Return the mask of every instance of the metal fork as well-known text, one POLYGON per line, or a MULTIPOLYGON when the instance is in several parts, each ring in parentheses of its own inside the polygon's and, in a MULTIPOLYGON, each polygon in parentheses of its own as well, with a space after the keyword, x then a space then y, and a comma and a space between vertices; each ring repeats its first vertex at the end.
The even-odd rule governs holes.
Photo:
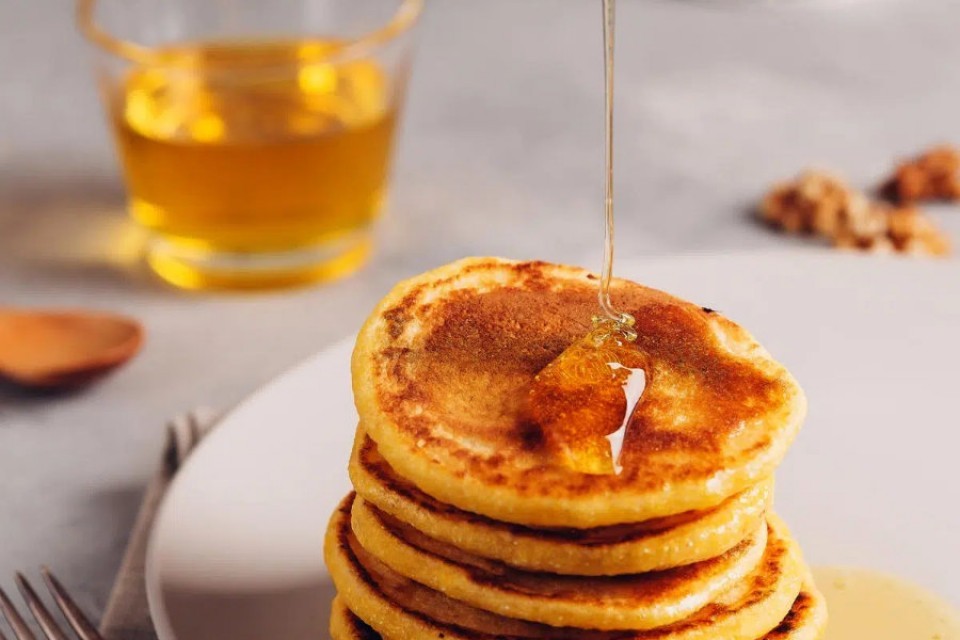
MULTIPOLYGON (((97 630, 84 615, 55 576, 44 566, 41 572, 46 586, 71 628, 81 640, 103 640, 97 630)), ((48 640, 69 640, 70 636, 62 630, 24 575, 18 572, 16 576, 16 582, 28 608, 48 640)), ((17 640, 37 640, 35 636, 4 591, 0 588, 0 610, 12 629, 17 640)), ((7 640, 1 630, 0 640, 7 640)))

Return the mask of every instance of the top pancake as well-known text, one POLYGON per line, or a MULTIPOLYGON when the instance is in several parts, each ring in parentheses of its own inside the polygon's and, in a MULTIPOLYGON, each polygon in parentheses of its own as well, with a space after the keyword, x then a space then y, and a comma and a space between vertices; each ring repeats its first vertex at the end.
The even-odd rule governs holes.
POLYGON ((797 432, 805 411, 805 399, 797 383, 745 330, 712 311, 628 281, 615 280, 612 287, 613 304, 636 317, 637 345, 646 360, 647 387, 627 429, 621 455, 622 473, 606 475, 579 474, 557 463, 543 445, 543 434, 521 416, 533 377, 588 329, 596 309, 596 276, 577 268, 538 262, 515 262, 491 257, 462 260, 398 284, 375 309, 359 334, 352 361, 354 393, 363 428, 376 442, 380 453, 398 473, 438 500, 499 520, 528 525, 585 528, 640 521, 713 506, 771 474, 797 432))

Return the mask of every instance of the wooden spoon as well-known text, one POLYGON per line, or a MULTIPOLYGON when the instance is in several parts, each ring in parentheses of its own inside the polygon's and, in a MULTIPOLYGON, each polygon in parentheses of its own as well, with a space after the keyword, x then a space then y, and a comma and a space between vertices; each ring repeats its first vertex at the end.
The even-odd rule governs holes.
POLYGON ((143 340, 143 329, 137 321, 121 316, 97 312, 28 310, 5 307, 0 309, 0 375, 24 386, 47 388, 78 386, 88 382, 130 359, 138 352, 143 340))

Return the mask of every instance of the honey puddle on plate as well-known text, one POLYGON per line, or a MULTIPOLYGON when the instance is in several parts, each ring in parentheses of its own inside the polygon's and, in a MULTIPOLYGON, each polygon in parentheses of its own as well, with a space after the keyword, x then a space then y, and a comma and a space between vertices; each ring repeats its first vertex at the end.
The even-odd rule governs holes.
POLYGON ((821 567, 814 569, 814 581, 827 599, 829 621, 824 640, 960 640, 960 614, 942 598, 920 587, 897 578, 873 571, 846 567, 821 567))

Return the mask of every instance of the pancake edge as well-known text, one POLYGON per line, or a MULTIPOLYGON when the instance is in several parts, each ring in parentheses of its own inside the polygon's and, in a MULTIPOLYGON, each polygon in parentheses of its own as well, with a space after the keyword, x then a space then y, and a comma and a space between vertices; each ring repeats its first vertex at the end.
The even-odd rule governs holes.
MULTIPOLYGON (((698 584, 697 591, 677 595, 672 602, 651 604, 645 607, 632 602, 619 607, 615 601, 581 602, 552 599, 544 595, 537 596, 532 589, 509 589, 497 584, 492 574, 489 580, 476 581, 472 576, 484 572, 421 549, 394 534, 364 500, 358 497, 354 502, 351 513, 351 527, 360 545, 381 562, 399 574, 471 606, 503 616, 558 627, 586 628, 604 631, 641 631, 666 626, 687 618, 714 600, 734 584, 755 571, 764 556, 767 540, 767 525, 764 521, 748 540, 737 558, 727 559, 729 566, 712 568, 714 573, 698 584)), ((620 582, 632 576, 615 576, 610 579, 620 582)), ((697 565, 689 565, 673 571, 688 571, 697 565)), ((585 578, 602 581, 607 577, 585 578)), ((719 557, 708 562, 723 562, 719 557)))
POLYGON ((349 465, 349 474, 355 490, 365 501, 433 538, 454 545, 471 554, 499 561, 520 569, 570 575, 601 576, 619 575, 663 570, 707 560, 727 552, 756 530, 773 501, 774 479, 770 477, 684 523, 636 538, 613 542, 582 544, 576 541, 539 537, 536 529, 512 523, 503 523, 459 509, 463 517, 459 522, 451 522, 455 518, 430 513, 430 509, 417 504, 418 496, 405 496, 391 489, 372 471, 367 469, 360 456, 365 432, 358 430, 349 465), (513 532, 510 527, 527 529, 513 532))
MULTIPOLYGON (((340 536, 350 529, 349 507, 356 494, 350 493, 340 504, 332 516, 325 536, 324 552, 326 562, 342 602, 360 619, 384 637, 419 638, 443 638, 450 640, 494 640, 494 635, 473 633, 466 635, 457 632, 455 627, 435 623, 425 616, 406 610, 386 597, 367 580, 355 557, 339 543, 340 536)), ((778 610, 777 616, 765 616, 759 624, 753 611, 735 614, 723 624, 711 628, 712 637, 721 637, 725 640, 761 640, 788 615, 804 584, 805 571, 799 549, 782 521, 773 514, 767 514, 771 526, 779 530, 785 541, 786 555, 784 568, 777 577, 778 588, 761 602, 748 604, 747 609, 778 610), (767 622, 766 618, 776 618, 774 622, 767 622)), ((705 640, 703 629, 696 629, 674 635, 668 640, 705 640)), ((647 635, 646 640, 653 638, 648 632, 640 632, 647 635)), ((620 640, 630 640, 625 633, 620 640)))

